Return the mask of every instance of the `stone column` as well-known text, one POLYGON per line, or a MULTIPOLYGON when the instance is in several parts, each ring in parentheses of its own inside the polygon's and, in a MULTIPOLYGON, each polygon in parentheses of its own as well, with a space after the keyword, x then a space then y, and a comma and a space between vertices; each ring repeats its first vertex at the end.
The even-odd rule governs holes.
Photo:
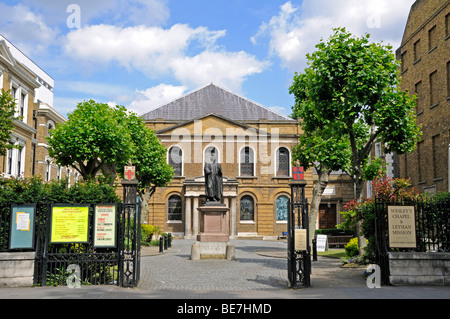
POLYGON ((230 198, 230 210, 231 228, 230 238, 234 239, 237 235, 236 220, 237 216, 236 215, 237 205, 237 200, 235 196, 230 198))
POLYGON ((193 227, 192 232, 193 230, 193 236, 195 236, 196 237, 199 233, 199 213, 197 207, 198 209, 199 203, 199 199, 198 197, 194 197, 193 200, 193 209, 192 213, 193 217, 193 227))
POLYGON ((185 238, 191 238, 192 234, 191 227, 192 214, 191 209, 191 198, 189 197, 185 197, 185 238))

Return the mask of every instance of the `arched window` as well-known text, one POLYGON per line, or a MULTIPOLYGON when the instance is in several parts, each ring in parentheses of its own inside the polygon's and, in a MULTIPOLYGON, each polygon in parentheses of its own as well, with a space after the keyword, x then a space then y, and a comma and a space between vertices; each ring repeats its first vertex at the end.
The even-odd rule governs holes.
POLYGON ((182 176, 182 152, 181 148, 175 146, 169 149, 169 165, 173 166, 174 172, 174 176, 182 176))
POLYGON ((289 176, 290 162, 290 158, 288 149, 284 147, 280 147, 277 151, 277 165, 276 176, 289 176))
POLYGON ((254 154, 253 150, 249 147, 245 147, 241 149, 240 156, 240 176, 254 176, 254 154))
POLYGON ((251 196, 247 195, 241 198, 240 203, 240 220, 243 221, 253 221, 254 219, 254 200, 251 196))
POLYGON ((180 196, 176 195, 173 195, 169 198, 168 203, 168 221, 181 221, 182 219, 182 200, 180 196))
POLYGON ((279 196, 276 200, 276 221, 287 221, 288 211, 288 203, 289 199, 287 196, 283 195, 281 196, 279 196))

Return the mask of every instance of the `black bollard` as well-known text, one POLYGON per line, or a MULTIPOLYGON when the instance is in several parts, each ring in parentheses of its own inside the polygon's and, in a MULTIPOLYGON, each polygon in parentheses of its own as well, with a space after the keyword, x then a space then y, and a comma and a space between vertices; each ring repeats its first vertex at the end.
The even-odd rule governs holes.
POLYGON ((317 248, 316 239, 314 239, 316 238, 312 239, 313 249, 313 261, 317 261, 317 248))
POLYGON ((168 247, 171 248, 172 238, 172 236, 170 232, 168 235, 168 247))
POLYGON ((164 236, 164 250, 167 250, 168 248, 168 238, 166 233, 164 236))
POLYGON ((160 239, 159 248, 159 252, 162 253, 163 253, 163 238, 161 235, 160 239))

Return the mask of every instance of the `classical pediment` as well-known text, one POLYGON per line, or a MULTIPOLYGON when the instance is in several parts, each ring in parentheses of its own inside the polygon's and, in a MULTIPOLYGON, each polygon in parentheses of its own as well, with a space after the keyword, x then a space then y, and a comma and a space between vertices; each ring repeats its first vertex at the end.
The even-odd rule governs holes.
POLYGON ((11 66, 15 66, 16 65, 16 61, 11 53, 5 40, 0 40, 0 60, 5 63, 11 66))
POLYGON ((213 136, 217 137, 222 136, 231 136, 229 135, 246 137, 253 136, 261 136, 259 135, 270 136, 267 132, 259 130, 247 125, 226 118, 216 114, 209 114, 204 116, 191 120, 160 130, 156 132, 159 136, 164 135, 183 135, 196 136, 200 135, 205 136, 213 136))

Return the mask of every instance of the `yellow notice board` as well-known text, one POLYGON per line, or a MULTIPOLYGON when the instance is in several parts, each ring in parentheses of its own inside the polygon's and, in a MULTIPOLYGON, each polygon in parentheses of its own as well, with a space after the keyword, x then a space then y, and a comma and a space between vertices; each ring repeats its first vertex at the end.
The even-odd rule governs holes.
POLYGON ((50 243, 87 243, 89 239, 88 233, 89 229, 89 206, 78 205, 80 206, 52 206, 51 227, 51 234, 50 243))

